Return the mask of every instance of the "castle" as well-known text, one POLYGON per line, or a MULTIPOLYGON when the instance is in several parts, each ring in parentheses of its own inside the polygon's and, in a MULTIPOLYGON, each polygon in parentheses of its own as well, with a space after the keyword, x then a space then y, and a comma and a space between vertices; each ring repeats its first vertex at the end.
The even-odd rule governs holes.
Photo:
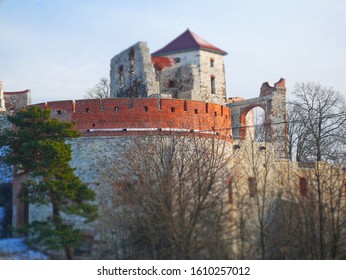
MULTIPOLYGON (((285 80, 281 79, 271 87, 267 82, 263 84, 258 97, 245 100, 241 98, 227 98, 224 59, 226 52, 208 42, 188 29, 169 44, 151 54, 146 42, 139 42, 113 57, 110 66, 110 99, 91 99, 47 102, 33 105, 52 109, 52 116, 65 121, 76 121, 75 128, 82 133, 82 137, 71 141, 73 158, 71 163, 80 179, 96 191, 99 203, 106 207, 110 202, 109 194, 114 182, 114 178, 106 175, 111 166, 119 165, 126 150, 137 136, 173 133, 184 135, 193 134, 209 137, 217 136, 227 142, 232 154, 245 159, 241 146, 246 146, 247 137, 254 124, 251 114, 253 108, 260 107, 265 111, 266 139, 268 152, 278 164, 282 171, 288 163, 287 135, 286 96, 285 80)), ((7 221, 14 226, 19 225, 26 221, 40 219, 48 214, 40 208, 31 205, 30 209, 16 198, 16 193, 20 190, 23 179, 20 174, 9 175, 12 171, 7 167, 7 176, 0 177, 0 184, 12 184, 12 209, 8 208, 7 221)), ((16 92, 3 92, 1 85, 0 108, 3 112, 0 119, 2 128, 8 128, 4 112, 10 113, 30 104, 30 91, 16 92)), ((96 223, 86 226, 87 231, 92 233, 93 242, 108 244, 113 237, 108 228, 108 221, 102 219, 107 211, 101 208, 102 216, 96 223)), ((243 162, 237 165, 231 161, 228 167, 231 178, 252 169, 243 162)), ((288 167, 294 170, 294 184, 300 184, 297 180, 307 175, 301 175, 305 172, 296 165, 288 167)), ((246 185, 248 176, 244 175, 239 181, 246 185)), ((260 145, 255 148, 264 150, 260 145)), ((282 186, 284 175, 280 180, 282 186)), ((0 170, 6 169, 0 165, 0 170)))

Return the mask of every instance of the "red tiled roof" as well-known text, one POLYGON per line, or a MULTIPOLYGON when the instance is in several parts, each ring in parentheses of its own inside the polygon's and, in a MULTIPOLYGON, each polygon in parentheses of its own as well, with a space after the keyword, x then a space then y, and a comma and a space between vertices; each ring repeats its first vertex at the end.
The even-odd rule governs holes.
POLYGON ((186 31, 179 36, 164 47, 160 49, 152 54, 154 56, 159 56, 171 53, 184 51, 191 50, 197 50, 199 49, 206 50, 217 53, 222 55, 226 55, 228 53, 224 51, 211 44, 194 33, 187 29, 186 31))

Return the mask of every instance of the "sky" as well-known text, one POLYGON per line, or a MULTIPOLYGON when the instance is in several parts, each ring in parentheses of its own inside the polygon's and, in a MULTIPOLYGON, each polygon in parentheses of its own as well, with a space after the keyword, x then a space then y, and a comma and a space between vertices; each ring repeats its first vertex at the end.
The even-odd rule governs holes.
POLYGON ((267 81, 272 85, 282 77, 286 79, 286 85, 289 97, 296 82, 317 82, 327 87, 333 87, 346 97, 346 0, 215 0, 211 1, 199 0, 157 0, 58 0, 0 0, 0 78, 6 91, 31 90, 33 104, 48 101, 58 100, 83 99, 87 90, 95 85, 101 77, 109 77, 110 61, 113 56, 139 41, 147 42, 151 52, 158 50, 182 33, 188 28, 211 43, 228 52, 225 61, 227 95, 248 98, 257 97, 262 83, 267 81))

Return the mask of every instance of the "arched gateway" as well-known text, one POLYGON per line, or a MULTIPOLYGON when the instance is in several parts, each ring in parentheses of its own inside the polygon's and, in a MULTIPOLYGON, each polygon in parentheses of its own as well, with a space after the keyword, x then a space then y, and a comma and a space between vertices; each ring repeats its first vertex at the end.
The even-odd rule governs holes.
POLYGON ((288 159, 287 144, 287 138, 288 128, 286 108, 286 95, 285 80, 281 78, 273 87, 268 84, 268 82, 263 83, 261 88, 259 97, 245 100, 241 100, 238 98, 230 98, 227 106, 231 109, 232 115, 232 133, 235 140, 246 140, 247 131, 246 116, 249 111, 256 107, 261 107, 265 112, 266 141, 273 143, 275 150, 275 156, 279 159, 288 159))

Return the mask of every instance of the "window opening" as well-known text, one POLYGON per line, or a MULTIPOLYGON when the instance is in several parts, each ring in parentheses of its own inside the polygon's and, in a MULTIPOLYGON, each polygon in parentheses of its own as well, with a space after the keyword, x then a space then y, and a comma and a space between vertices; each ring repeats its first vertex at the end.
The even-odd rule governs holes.
POLYGON ((168 86, 169 88, 173 88, 175 84, 174 81, 175 80, 169 80, 168 82, 168 86))
POLYGON ((231 203, 232 205, 233 201, 233 191, 232 178, 230 177, 228 178, 226 184, 227 182, 228 195, 229 203, 231 203))
POLYGON ((301 196, 306 197, 308 192, 307 186, 307 182, 306 178, 302 177, 300 177, 299 180, 299 191, 301 196))
POLYGON ((134 76, 135 74, 135 52, 132 48, 129 53, 130 69, 129 71, 131 76, 134 76))
POLYGON ((119 83, 122 88, 124 85, 124 67, 122 64, 119 68, 119 83))
POLYGON ((210 67, 214 67, 214 59, 212 57, 210 60, 210 67))
POLYGON ((215 78, 213 75, 211 78, 211 93, 214 94, 215 94, 215 78))
POLYGON ((257 192, 257 185, 256 178, 254 177, 249 177, 248 179, 249 195, 251 197, 255 197, 255 196, 257 192))

